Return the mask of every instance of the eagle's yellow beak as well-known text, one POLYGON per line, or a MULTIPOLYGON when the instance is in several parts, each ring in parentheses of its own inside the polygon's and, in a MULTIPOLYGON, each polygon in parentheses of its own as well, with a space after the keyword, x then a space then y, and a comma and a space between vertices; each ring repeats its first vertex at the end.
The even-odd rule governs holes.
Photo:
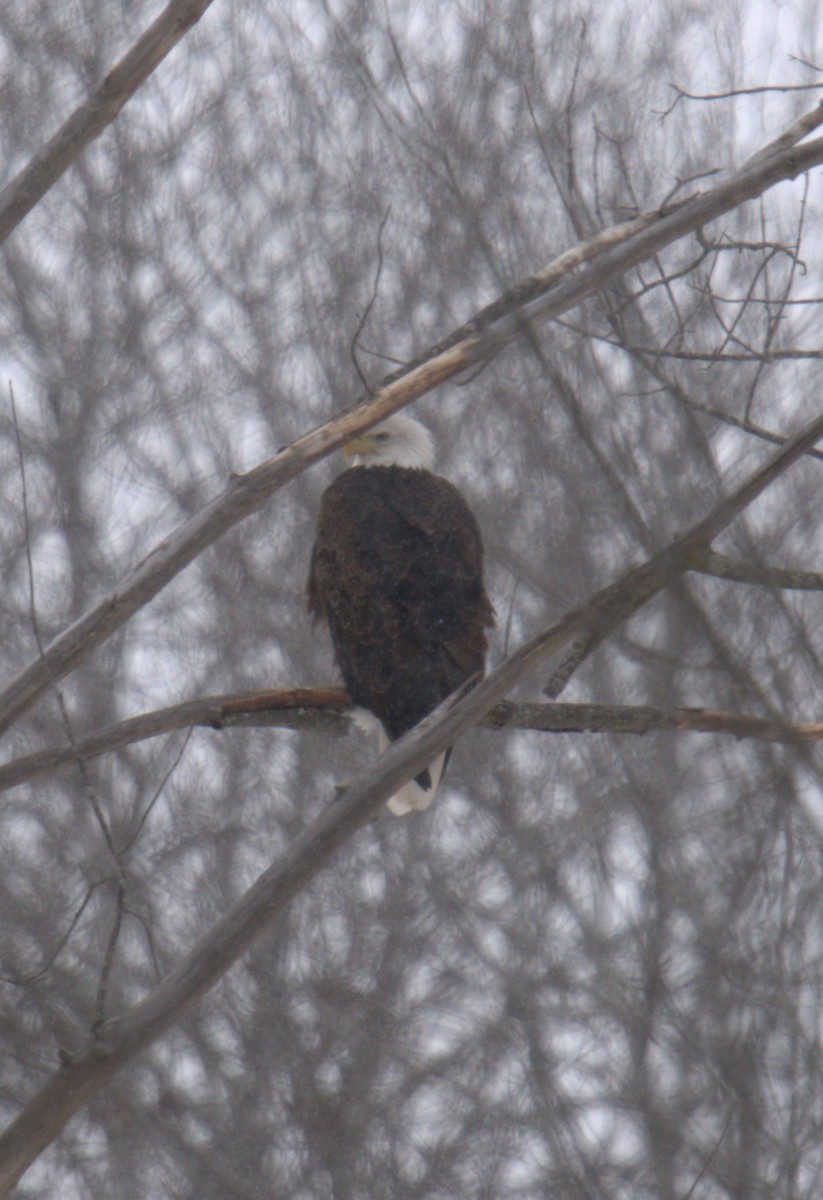
POLYGON ((377 443, 373 436, 369 433, 364 433, 359 435, 344 445, 343 450, 344 457, 348 460, 357 455, 367 455, 374 454, 377 450, 377 443))

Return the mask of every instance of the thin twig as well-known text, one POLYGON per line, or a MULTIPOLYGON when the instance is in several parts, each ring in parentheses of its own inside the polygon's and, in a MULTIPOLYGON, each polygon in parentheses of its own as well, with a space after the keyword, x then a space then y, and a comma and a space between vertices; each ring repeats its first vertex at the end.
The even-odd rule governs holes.
POLYGON ((131 835, 122 846, 120 852, 123 856, 128 852, 138 839, 151 813, 173 774, 179 765, 189 744, 193 727, 189 727, 177 753, 138 820, 131 835))
POLYGON ((700 1182, 716 1156, 735 1116, 735 1109, 731 1108, 725 1124, 710 1153, 702 1165, 700 1170, 688 1191, 682 1200, 691 1200, 700 1182))
POLYGON ((670 85, 682 96, 687 99, 703 101, 709 101, 733 98, 738 96, 759 94, 773 92, 787 92, 813 90, 820 90, 823 84, 819 83, 788 85, 764 85, 735 89, 725 92, 706 94, 697 94, 691 93, 674 85, 670 85))
POLYGON ((104 1022, 107 994, 118 942, 122 926, 122 921, 125 903, 125 885, 121 874, 117 887, 115 901, 115 911, 109 936, 101 967, 94 1007, 91 1029, 94 1034, 104 1022))
POLYGON ((665 350, 653 347, 628 345, 609 339, 604 339, 608 344, 629 350, 634 353, 652 358, 714 363, 731 362, 756 362, 765 363, 784 360, 814 360, 823 358, 823 350, 815 348, 803 348, 779 350, 766 350, 761 352, 751 349, 738 353, 715 350, 710 352, 665 350))
MULTIPOLYGON (((91 781, 82 753, 78 749, 77 742, 62 691, 55 686, 55 694, 75 765, 81 777, 85 794, 112 860, 117 876, 116 911, 101 968, 91 1028, 95 1029, 103 1021, 108 987, 121 928, 125 891, 125 878, 120 857, 114 845, 111 830, 91 781)), ((28 570, 30 619, 41 659, 44 653, 37 615, 34 567, 32 557, 25 461, 17 416, 13 387, 10 380, 9 386, 12 417, 18 453, 21 484, 25 548, 28 570)))
POLYGON ((31 973, 20 978, 0 974, 0 980, 14 986, 25 987, 44 977, 52 967, 79 922, 99 883, 95 883, 88 886, 84 897, 54 949, 40 967, 31 973))
POLYGON ((703 94, 691 93, 675 84, 668 85, 676 94, 675 98, 671 105, 665 110, 651 110, 664 120, 683 99, 705 102, 735 98, 739 96, 753 95, 771 92, 781 93, 798 91, 821 90, 823 84, 819 83, 793 85, 762 85, 749 88, 732 89, 726 92, 703 94))
POLYGON ((373 390, 361 369, 356 353, 361 335, 378 295, 380 279, 383 271, 384 260, 382 238, 385 227, 391 212, 391 206, 389 205, 381 220, 378 230, 377 239, 377 265, 371 294, 357 325, 350 346, 350 354, 357 373, 365 390, 371 394, 373 390))
POLYGON ((789 54, 787 58, 809 69, 819 73, 823 73, 823 67, 820 66, 793 54, 789 54))
MULTIPOLYGON (((21 494, 24 528, 24 542, 28 573, 29 617, 41 660, 44 660, 44 650, 36 608, 36 589, 34 568, 31 548, 30 525, 25 460, 17 415, 13 384, 9 380, 9 390, 12 419, 16 442, 21 482, 21 494)), ((110 831, 89 776, 82 756, 77 750, 74 732, 62 692, 55 685, 54 689, 63 724, 84 786, 84 791, 112 858, 118 862, 110 831)))
POLYGON ((133 909, 125 906, 123 915, 130 917, 140 926, 144 934, 156 980, 160 980, 162 975, 154 941, 154 936, 148 923, 142 914, 133 909))

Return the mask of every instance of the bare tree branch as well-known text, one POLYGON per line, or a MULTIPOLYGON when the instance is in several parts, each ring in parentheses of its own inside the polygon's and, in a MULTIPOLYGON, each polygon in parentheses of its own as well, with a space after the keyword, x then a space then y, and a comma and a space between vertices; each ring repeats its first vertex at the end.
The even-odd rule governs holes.
POLYGON ((752 95, 773 92, 789 92, 813 90, 820 90, 822 84, 816 83, 793 85, 762 85, 749 88, 733 89, 725 92, 704 94, 691 93, 675 84, 669 84, 670 88, 676 93, 674 101, 667 109, 661 111, 659 115, 665 119, 683 99, 699 101, 713 101, 733 98, 744 95, 752 95))
POLYGON ((171 0, 167 7, 109 73, 88 100, 75 110, 58 131, 0 193, 0 245, 83 151, 116 118, 122 107, 194 24, 202 17, 213 0, 171 0))
POLYGON ((597 732, 622 735, 644 735, 656 732, 692 732, 729 735, 739 739, 751 739, 775 743, 802 744, 823 740, 823 721, 796 723, 784 722, 726 711, 700 708, 682 708, 664 709, 643 705, 631 706, 576 703, 515 704, 509 701, 500 701, 484 718, 478 726, 497 730, 509 728, 554 733, 584 733, 597 732))
POLYGON ((72 745, 41 750, 0 767, 0 791, 49 774, 58 769, 75 764, 78 758, 86 760, 180 729, 202 726, 217 729, 236 727, 283 727, 341 735, 348 730, 349 720, 342 714, 351 705, 347 695, 342 688, 290 688, 206 697, 140 715, 82 739, 72 745))
MULTIPOLYGON (((823 350, 815 348, 802 348, 778 350, 767 350, 760 352, 753 350, 739 353, 719 351, 707 352, 670 350, 638 346, 624 346, 631 352, 653 358, 704 362, 712 364, 726 362, 756 362, 765 363, 781 360, 802 360, 823 358, 823 350)), ((624 345, 606 338, 607 344, 618 346, 624 345)))
POLYGON ((763 566, 736 562, 713 550, 708 550, 695 557, 690 566, 691 571, 737 582, 790 590, 823 591, 823 574, 813 572, 763 566))
POLYGON ((522 679, 583 630, 593 630, 601 638, 684 570, 738 514, 784 473, 823 433, 823 416, 818 416, 685 534, 531 639, 455 704, 453 696, 398 742, 321 813, 151 994, 121 1016, 100 1026, 93 1041, 64 1056, 63 1064, 0 1137, 0 1195, 6 1194, 31 1163, 59 1134, 67 1121, 115 1072, 162 1033, 199 1000, 350 837, 365 825, 395 790, 474 725, 522 679))
POLYGON ((56 638, 44 654, 10 682, 0 696, 0 733, 4 731, 55 682, 66 675, 221 535, 251 513, 258 510, 276 490, 354 435, 471 367, 477 366, 536 328, 578 304, 666 246, 783 180, 791 179, 823 161, 823 138, 796 146, 794 140, 823 123, 823 107, 818 107, 792 126, 778 141, 782 148, 733 173, 729 179, 661 213, 651 214, 602 234, 570 252, 582 266, 571 272, 572 258, 564 255, 538 276, 534 276, 481 311, 476 317, 407 367, 389 376, 374 397, 361 397, 352 407, 246 474, 234 477, 224 491, 157 546, 118 588, 56 638), (557 282, 560 262, 564 278, 557 282))
MULTIPOLYGON (((78 754, 88 760, 183 728, 204 727, 218 731, 236 728, 281 728, 336 737, 347 735, 353 724, 347 712, 353 706, 344 689, 331 687, 305 688, 207 697, 139 715, 70 745, 43 749, 0 766, 0 791, 6 791, 75 764, 78 754)), ((690 708, 661 709, 655 706, 581 703, 517 703, 501 700, 478 723, 478 727, 498 731, 510 729, 552 733, 605 732, 616 734, 642 734, 665 731, 724 733, 737 737, 794 744, 818 740, 823 736, 823 722, 789 723, 721 710, 690 708)), ((740 576, 742 582, 761 582, 757 580, 740 576)), ((725 578, 739 578, 735 575, 721 575, 725 578)))
POLYGON ((33 970, 18 977, 2 974, 0 980, 13 986, 25 987, 45 976, 60 954, 86 909, 96 890, 101 884, 95 883, 86 886, 83 898, 71 918, 64 933, 60 937, 56 945, 50 952, 40 966, 33 970))

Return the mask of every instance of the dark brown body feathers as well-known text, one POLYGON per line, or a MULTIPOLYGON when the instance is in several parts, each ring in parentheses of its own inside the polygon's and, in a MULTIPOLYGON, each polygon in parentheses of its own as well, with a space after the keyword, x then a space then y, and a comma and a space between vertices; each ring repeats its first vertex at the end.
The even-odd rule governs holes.
POLYGON ((352 701, 376 714, 391 739, 396 739, 419 722, 463 682, 484 670, 487 641, 485 629, 494 624, 493 610, 482 582, 482 540, 474 517, 458 490, 448 481, 426 470, 388 466, 354 467, 342 473, 323 495, 308 583, 309 611, 329 625, 337 661, 352 701))

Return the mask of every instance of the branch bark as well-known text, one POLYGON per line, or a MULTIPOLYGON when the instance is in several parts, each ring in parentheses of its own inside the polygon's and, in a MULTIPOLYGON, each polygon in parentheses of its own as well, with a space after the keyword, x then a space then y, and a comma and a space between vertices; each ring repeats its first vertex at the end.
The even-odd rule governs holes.
POLYGON ((571 703, 517 704, 501 700, 479 723, 480 727, 497 729, 510 728, 556 733, 597 732, 622 735, 644 735, 657 732, 690 732, 726 735, 739 739, 748 739, 792 745, 800 745, 823 740, 823 721, 791 723, 727 711, 698 708, 682 708, 664 709, 641 705, 636 706, 571 703))
MULTIPOLYGON (((210 696, 142 714, 67 745, 46 748, 0 765, 0 793, 131 745, 183 729, 284 728, 335 737, 345 736, 353 725, 346 713, 353 706, 345 690, 333 687, 303 687, 210 696)), ((710 733, 787 744, 802 744, 823 739, 823 721, 794 723, 728 711, 693 707, 665 709, 644 705, 549 702, 540 703, 500 701, 478 723, 478 727, 496 731, 511 729, 551 733, 601 732, 621 735, 671 731, 710 733)))
POLYGON ((704 554, 696 557, 692 564, 691 569, 698 573, 735 582, 786 590, 800 590, 823 591, 823 573, 735 562, 713 550, 707 550, 704 554))
POLYGON ((139 715, 83 738, 76 738, 74 745, 46 748, 0 766, 0 792, 53 772, 148 739, 190 727, 201 726, 217 729, 241 726, 279 726, 341 735, 348 730, 349 722, 343 713, 352 704, 342 688, 295 688, 291 687, 239 694, 217 695, 194 700, 139 715))
POLYGON ((692 557, 706 550, 714 537, 823 436, 823 416, 818 416, 692 529, 534 637, 455 704, 450 699, 402 739, 392 745, 378 762, 329 805, 149 996, 121 1016, 102 1025, 77 1053, 63 1055, 63 1064, 0 1137, 0 1195, 6 1195, 25 1170, 58 1135, 68 1120, 112 1075, 188 1011, 331 858, 342 845, 369 821, 392 793, 474 725, 523 678, 583 630, 614 628, 689 566, 692 557))
POLYGON ((115 118, 127 101, 210 6, 213 0, 171 0, 167 7, 109 73, 88 100, 78 107, 56 133, 0 193, 0 245, 94 139, 98 137, 115 118))
POLYGON ((558 261, 478 313, 474 319, 397 374, 389 375, 376 395, 362 397, 340 415, 300 439, 247 474, 234 477, 224 491, 156 547, 112 593, 57 637, 41 656, 14 678, 0 694, 0 733, 4 732, 52 685, 71 671, 214 541, 248 515, 259 509, 276 490, 354 435, 459 374, 491 358, 508 345, 533 333, 535 328, 575 306, 669 244, 786 179, 791 179, 823 161, 823 138, 796 146, 795 140, 823 123, 823 107, 819 106, 727 180, 679 204, 600 234, 563 255, 558 261))

